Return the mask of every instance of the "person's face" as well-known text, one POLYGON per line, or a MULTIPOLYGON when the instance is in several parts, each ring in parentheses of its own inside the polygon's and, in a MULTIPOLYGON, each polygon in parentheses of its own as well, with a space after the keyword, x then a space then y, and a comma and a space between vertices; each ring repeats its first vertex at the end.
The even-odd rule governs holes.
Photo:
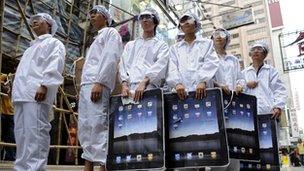
POLYGON ((90 22, 95 29, 100 29, 106 26, 107 26, 107 21, 105 17, 96 10, 92 10, 90 13, 90 22))
POLYGON ((212 38, 213 36, 213 40, 215 47, 216 48, 224 48, 224 47, 226 43, 226 39, 227 35, 222 31, 217 31, 213 33, 212 38))
POLYGON ((37 36, 39 36, 45 34, 49 34, 51 29, 51 26, 47 23, 48 22, 41 17, 39 16, 32 18, 30 22, 30 25, 33 30, 37 36))
POLYGON ((140 23, 143 30, 146 31, 154 31, 155 25, 153 21, 153 15, 149 14, 143 14, 145 15, 141 15, 139 18, 140 23))
POLYGON ((181 18, 180 21, 180 26, 182 31, 186 34, 195 33, 196 29, 195 23, 195 19, 193 17, 187 16, 185 16, 181 18))
POLYGON ((251 57, 253 61, 258 61, 262 62, 266 57, 266 55, 263 48, 261 47, 255 47, 251 49, 249 53, 249 54, 251 57))

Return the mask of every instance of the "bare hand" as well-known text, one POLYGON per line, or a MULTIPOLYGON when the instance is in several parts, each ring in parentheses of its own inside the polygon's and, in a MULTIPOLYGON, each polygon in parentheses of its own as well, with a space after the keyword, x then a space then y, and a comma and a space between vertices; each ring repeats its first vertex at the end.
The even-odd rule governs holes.
POLYGON ((47 87, 42 85, 39 87, 38 88, 35 95, 35 100, 38 102, 44 101, 46 98, 47 91, 47 87))
POLYGON ((148 85, 149 81, 149 80, 150 79, 146 78, 140 82, 136 90, 135 89, 134 101, 137 102, 142 98, 144 91, 145 90, 147 85, 148 85))
POLYGON ((279 118, 280 118, 282 111, 280 108, 276 107, 274 109, 273 107, 272 114, 272 118, 276 119, 279 118))
POLYGON ((9 94, 11 90, 9 85, 7 85, 1 84, 1 89, 3 93, 9 94))
POLYGON ((127 82, 123 82, 122 85, 122 92, 121 93, 123 97, 129 97, 130 96, 130 92, 129 87, 127 82))
POLYGON ((223 90, 225 94, 230 95, 230 90, 228 86, 226 85, 222 85, 224 86, 220 86, 222 90, 223 90))
POLYGON ((186 94, 185 87, 181 84, 177 84, 175 88, 178 96, 180 100, 184 100, 186 98, 186 94))
POLYGON ((247 82, 247 87, 251 89, 253 89, 258 86, 258 82, 254 81, 251 81, 247 82))
POLYGON ((243 92, 243 87, 241 85, 237 85, 236 88, 235 92, 236 90, 236 95, 238 95, 238 94, 243 92))
POLYGON ((91 93, 91 101, 94 102, 98 102, 96 101, 100 100, 102 93, 103 89, 103 85, 99 83, 95 83, 92 88, 91 93))
POLYGON ((204 81, 203 83, 199 83, 196 88, 196 99, 200 99, 199 100, 206 96, 206 84, 204 81))

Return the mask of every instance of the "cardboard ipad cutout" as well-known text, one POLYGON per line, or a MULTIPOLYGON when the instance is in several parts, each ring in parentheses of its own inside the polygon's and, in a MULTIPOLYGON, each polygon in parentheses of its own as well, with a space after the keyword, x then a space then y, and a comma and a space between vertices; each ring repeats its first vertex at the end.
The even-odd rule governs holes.
POLYGON ((187 99, 182 101, 178 99, 177 94, 165 94, 165 104, 166 128, 167 134, 166 138, 167 146, 167 168, 198 168, 208 166, 224 166, 228 164, 228 152, 226 134, 224 125, 223 108, 221 90, 219 89, 211 89, 207 91, 207 96, 200 100, 195 99, 195 92, 190 92, 187 99))
POLYGON ((123 105, 121 96, 116 96, 111 98, 111 107, 109 125, 109 142, 108 147, 107 170, 121 170, 160 169, 164 168, 165 163, 164 158, 164 136, 163 129, 164 125, 163 118, 163 97, 161 89, 156 89, 152 90, 144 91, 143 99, 137 104, 131 104, 123 105))
POLYGON ((258 163, 246 162, 242 161, 240 166, 242 171, 260 170, 273 171, 279 171, 280 169, 280 165, 278 145, 277 134, 277 125, 276 120, 271 118, 272 114, 268 114, 264 115, 258 115, 259 138, 260 146, 260 155, 261 159, 258 163))
POLYGON ((241 93, 238 95, 234 94, 228 95, 223 92, 225 121, 226 127, 230 158, 254 161, 260 161, 259 146, 258 134, 257 115, 257 100, 255 96, 253 96, 241 93))

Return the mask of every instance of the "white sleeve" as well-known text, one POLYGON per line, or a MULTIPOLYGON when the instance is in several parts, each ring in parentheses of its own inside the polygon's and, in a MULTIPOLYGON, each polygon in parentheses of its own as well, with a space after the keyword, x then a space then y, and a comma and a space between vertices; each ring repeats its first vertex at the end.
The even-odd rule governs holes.
POLYGON ((64 45, 58 40, 57 39, 54 43, 54 46, 50 47, 50 53, 45 55, 47 55, 47 56, 46 60, 42 64, 44 69, 42 73, 43 75, 43 79, 41 83, 41 85, 43 85, 47 87, 53 87, 58 86, 63 83, 63 78, 62 74, 64 69, 65 59, 66 51, 64 45))
POLYGON ((278 107, 282 109, 286 108, 285 107, 286 102, 287 98, 287 91, 282 80, 279 77, 278 71, 273 68, 269 71, 271 71, 270 76, 270 88, 272 91, 274 96, 273 97, 274 106, 272 107, 278 107))
POLYGON ((208 51, 203 58, 205 59, 199 61, 202 62, 201 66, 197 72, 198 72, 198 76, 196 82, 197 80, 197 84, 203 82, 207 82, 211 80, 214 76, 218 69, 219 64, 219 60, 217 55, 215 51, 213 46, 213 42, 211 40, 208 45, 209 48, 208 49, 207 47, 208 51))
POLYGON ((150 84, 156 85, 159 86, 161 82, 161 80, 165 78, 166 73, 168 65, 169 55, 169 49, 167 44, 165 43, 163 43, 160 48, 159 48, 156 62, 154 63, 148 71, 146 71, 145 76, 149 78, 150 80, 150 84))
POLYGON ((106 86, 111 89, 113 88, 116 77, 117 69, 117 65, 122 52, 123 48, 121 37, 118 32, 114 29, 111 29, 107 35, 107 39, 105 43, 104 49, 103 49, 98 66, 96 78, 97 78, 97 82, 102 84, 106 86))
POLYGON ((169 87, 174 88, 175 88, 176 85, 180 83, 184 83, 182 82, 182 78, 178 68, 178 55, 173 45, 170 49, 169 63, 168 68, 167 76, 166 81, 169 87))
POLYGON ((126 81, 126 82, 130 83, 130 78, 128 72, 128 68, 131 66, 128 66, 132 64, 130 64, 130 60, 129 57, 132 50, 133 47, 134 49, 134 41, 131 41, 126 44, 123 52, 122 55, 119 65, 119 74, 120 82, 126 81))

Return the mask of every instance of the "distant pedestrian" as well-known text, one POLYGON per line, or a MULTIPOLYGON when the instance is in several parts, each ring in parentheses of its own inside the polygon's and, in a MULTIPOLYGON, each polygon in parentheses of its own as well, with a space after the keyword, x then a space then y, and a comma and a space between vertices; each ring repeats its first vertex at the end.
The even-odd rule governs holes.
POLYGON ((304 165, 304 143, 301 138, 298 139, 297 148, 299 155, 300 160, 302 165, 304 165))

